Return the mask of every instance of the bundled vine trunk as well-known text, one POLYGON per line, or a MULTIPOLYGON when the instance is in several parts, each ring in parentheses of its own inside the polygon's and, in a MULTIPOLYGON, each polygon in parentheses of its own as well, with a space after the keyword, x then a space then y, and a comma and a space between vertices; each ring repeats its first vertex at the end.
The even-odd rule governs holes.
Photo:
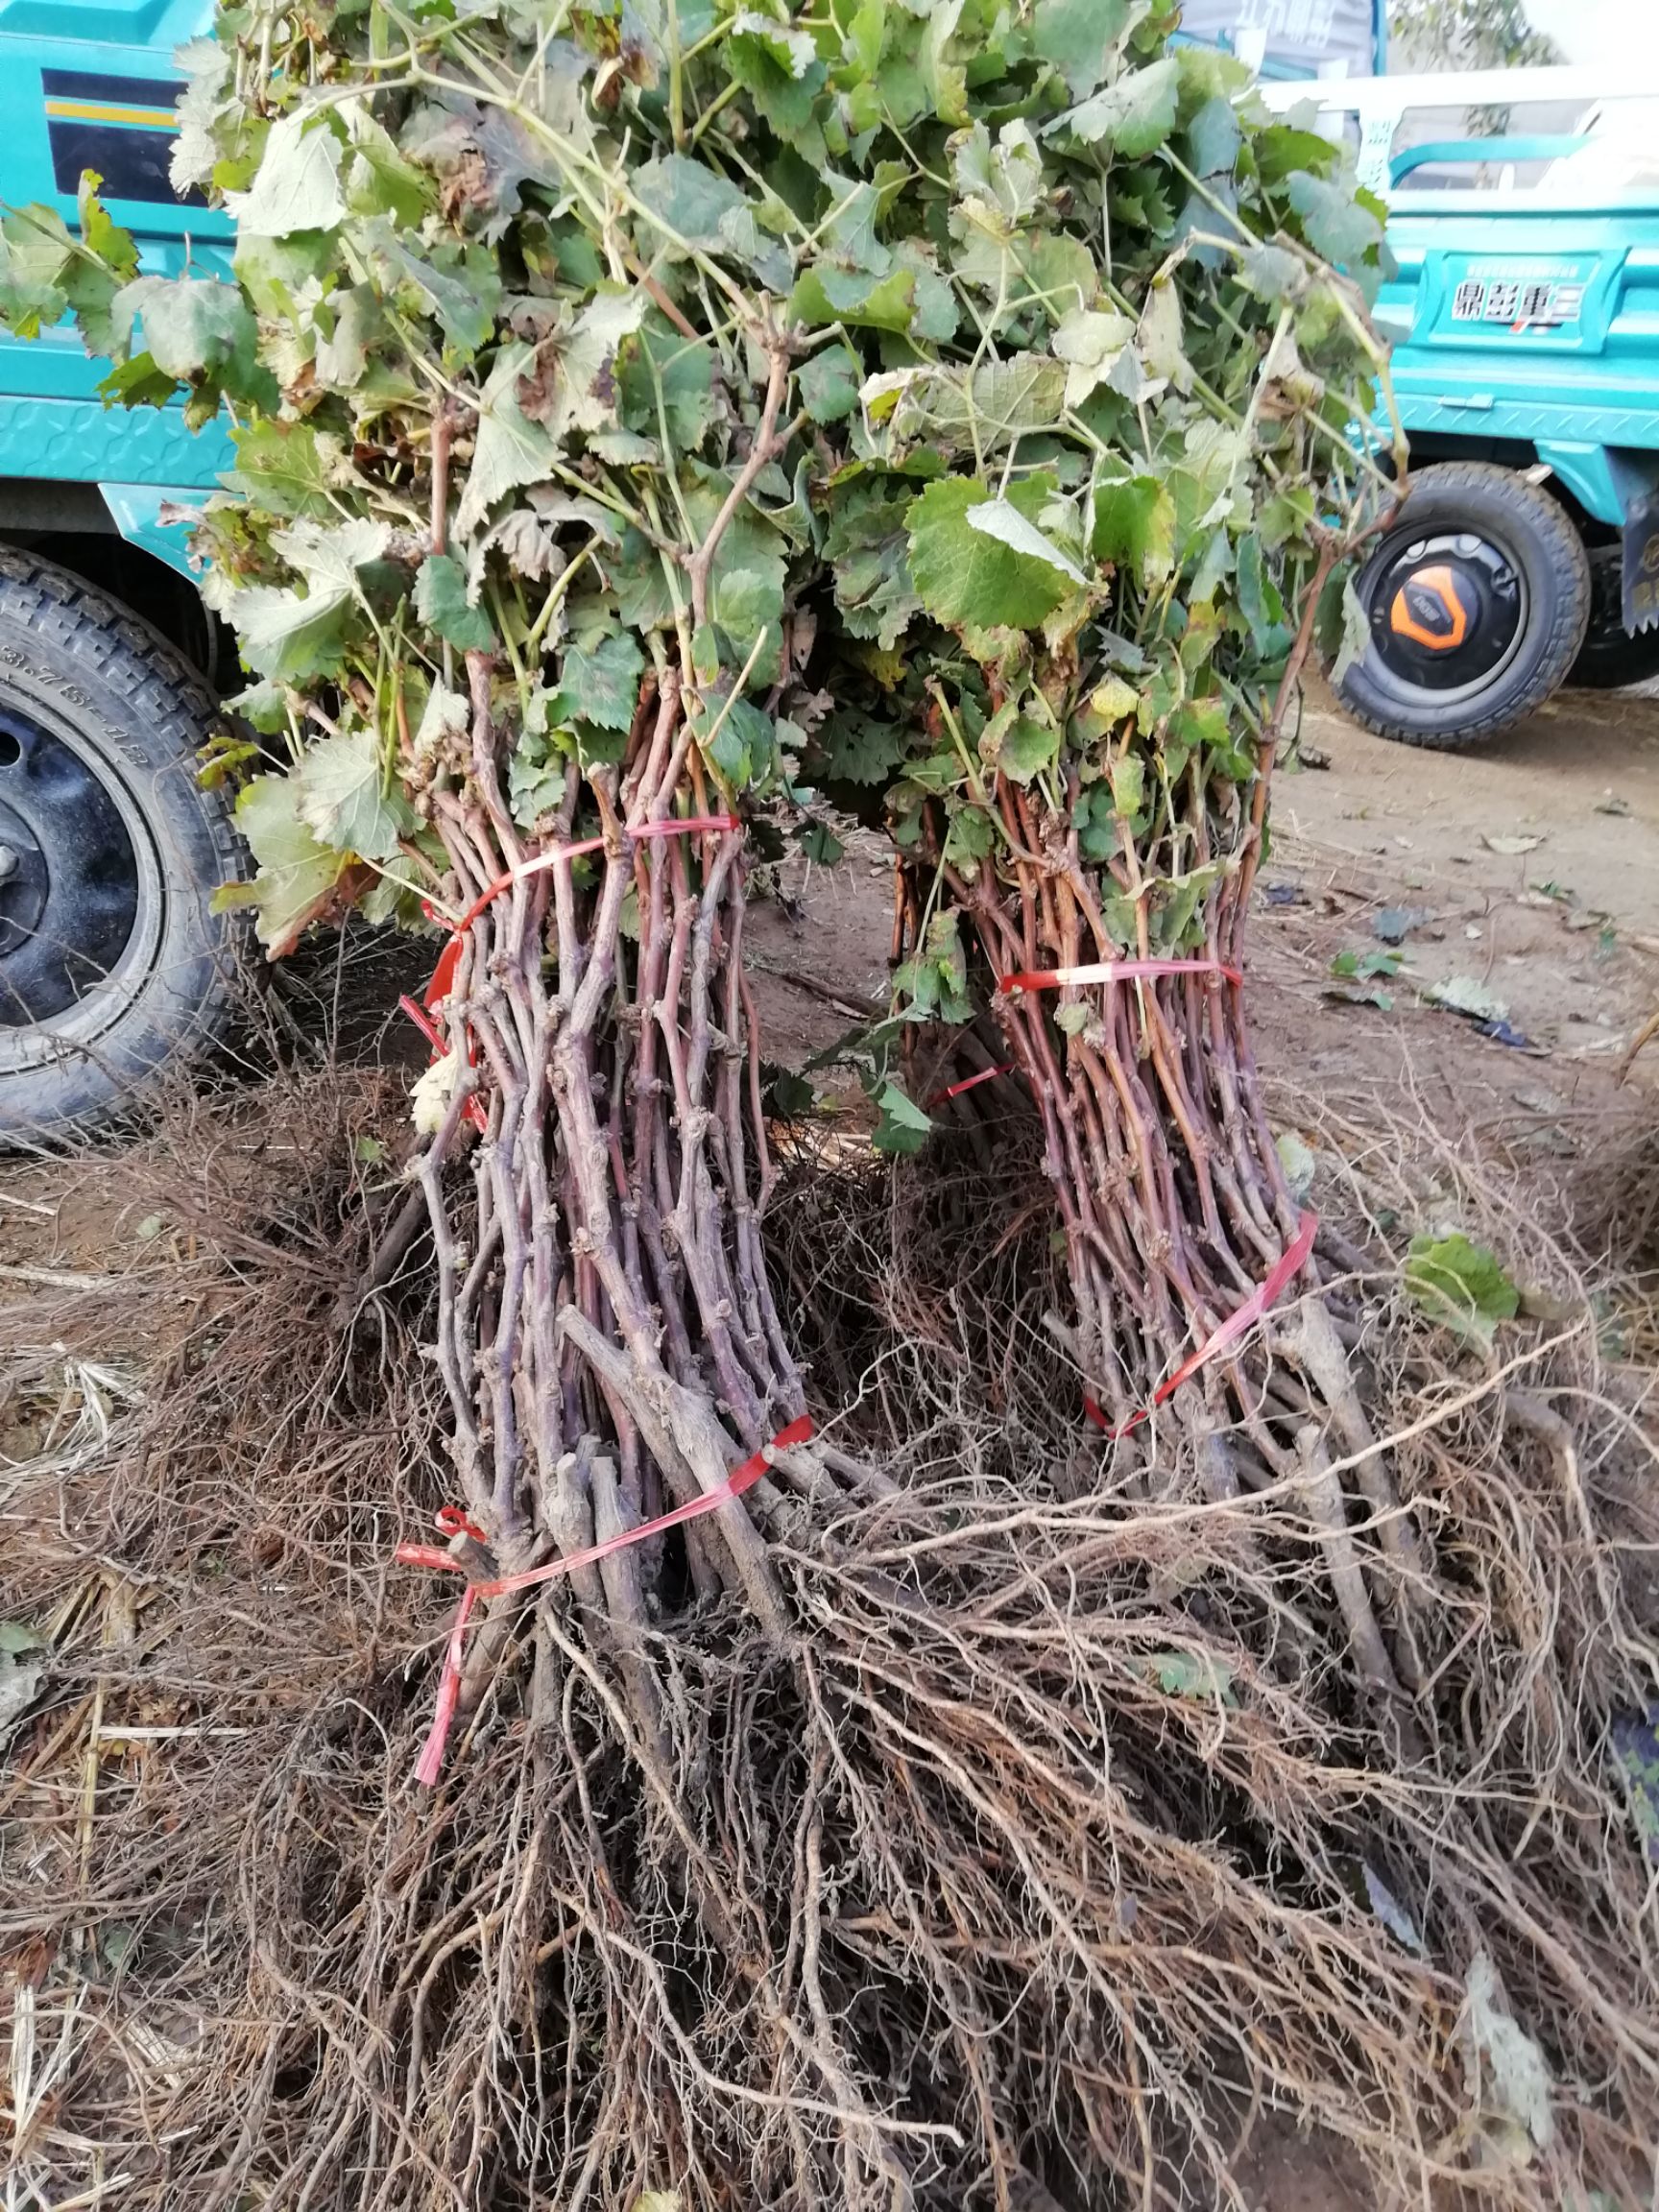
POLYGON ((974 1042, 966 1077, 934 1093, 959 1127, 1034 1104, 1044 1174, 1055 1193, 1072 1307, 1069 1327, 1049 1314, 1076 1371, 1079 1411, 1142 1467, 1141 1483, 1158 1495, 1190 1472, 1214 1504, 1285 1483, 1307 1503, 1358 1670, 1407 1746, 1420 1754, 1424 1734, 1408 1704, 1424 1676, 1411 1616, 1429 1589, 1418 1538, 1366 1414, 1344 1341, 1322 1297, 1314 1221, 1291 1197, 1264 1101, 1248 1025, 1246 925, 1262 844, 1274 743, 1312 623, 1313 603, 1262 744, 1254 793, 1223 784, 1218 811, 1196 768, 1171 807, 1162 854, 1119 816, 1120 849, 1112 862, 1092 864, 1080 854, 1076 811, 998 775, 984 795, 1001 831, 1000 864, 966 875, 945 857, 936 821, 926 823, 927 861, 902 868, 896 948, 904 973, 926 957, 934 879, 977 950, 967 974, 989 1013, 1001 1060, 974 1042), (1190 872, 1214 883, 1182 956, 1162 962, 1149 940, 1155 880, 1185 845, 1190 872), (1295 1316, 1269 1333, 1254 1328, 1284 1296, 1295 1316), (1351 1527, 1350 1491, 1363 1515, 1362 1535, 1351 1527), (1182 1449, 1172 1460, 1166 1429, 1172 1422, 1182 1449), (1122 943, 1124 914, 1137 937, 1122 943))

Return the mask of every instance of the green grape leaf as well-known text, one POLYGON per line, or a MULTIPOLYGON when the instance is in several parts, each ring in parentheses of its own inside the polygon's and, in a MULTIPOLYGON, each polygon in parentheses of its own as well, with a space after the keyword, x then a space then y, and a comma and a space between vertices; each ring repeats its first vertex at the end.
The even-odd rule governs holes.
POLYGON ((1238 608, 1247 623, 1256 651, 1266 658, 1287 651, 1291 641, 1283 596, 1266 569, 1262 538, 1251 533, 1239 542, 1237 565, 1238 608))
POLYGON ((1020 714, 1016 709, 1012 720, 1000 734, 994 755, 988 753, 986 741, 997 716, 980 738, 981 755, 993 760, 1001 773, 1020 784, 1028 783, 1037 774, 1053 765, 1057 758, 1061 733, 1056 725, 1035 716, 1020 714))
POLYGON ((885 782, 909 751, 908 734, 902 728, 869 715, 848 713, 831 715, 819 733, 819 745, 826 761, 826 773, 831 781, 862 786, 885 782))
POLYGON ((1262 504, 1260 511, 1258 529, 1262 544, 1266 551, 1276 551, 1291 540, 1303 537, 1316 518, 1316 500, 1310 488, 1300 484, 1278 488, 1262 504))
POLYGON ((807 860, 824 865, 833 865, 843 857, 845 851, 843 843, 827 826, 816 821, 808 821, 796 831, 796 841, 799 849, 807 860))
POLYGON ((350 470, 340 440, 309 423, 258 419, 237 427, 233 434, 236 455, 234 466, 221 479, 232 492, 269 512, 284 517, 337 517, 342 504, 333 494, 350 484, 350 470))
POLYGON ((357 570, 383 557, 387 537, 385 526, 359 519, 325 526, 301 518, 272 535, 271 546, 305 579, 305 591, 263 585, 238 589, 228 603, 245 661, 255 673, 276 681, 296 684, 338 670, 349 621, 358 601, 357 570))
POLYGON ((1106 383, 1135 334, 1135 324, 1118 313, 1080 309, 1070 310, 1059 324, 1050 340, 1051 351, 1068 366, 1063 403, 1069 410, 1080 406, 1099 385, 1106 383))
POLYGON ((692 722, 706 756, 730 790, 764 789, 777 766, 777 730, 768 716, 751 702, 740 697, 709 706, 692 722), (710 733, 706 739, 701 733, 705 724, 710 733))
POLYGON ((288 776, 271 775, 253 779, 241 793, 235 809, 236 827, 256 861, 257 873, 248 898, 256 910, 255 932, 274 960, 291 950, 305 927, 332 904, 349 859, 346 854, 320 842, 298 811, 299 788, 288 776))
POLYGON ((1230 99, 1218 93, 1206 100, 1185 126, 1190 166, 1200 179, 1213 180, 1232 174, 1240 147, 1242 136, 1238 115, 1230 99))
POLYGON ((733 17, 724 49, 733 79, 748 90, 758 111, 783 138, 805 133, 812 123, 815 102, 828 75, 810 35, 751 11, 742 11, 733 17))
POLYGON ((854 412, 863 370, 857 355, 846 344, 838 343, 825 348, 803 362, 795 373, 802 405, 814 422, 827 425, 838 422, 854 412))
POLYGON ((1184 323, 1179 294, 1172 280, 1155 281, 1148 289, 1137 332, 1137 352, 1148 377, 1165 379, 1182 394, 1191 389, 1192 371, 1184 349, 1184 323))
POLYGON ((16 336, 30 339, 60 320, 67 304, 61 283, 66 264, 73 256, 73 241, 61 215, 55 209, 36 204, 0 211, 0 321, 16 336))
POLYGON ((813 329, 833 324, 884 329, 902 334, 910 331, 917 302, 917 278, 914 270, 898 267, 882 277, 861 272, 839 270, 828 264, 805 272, 796 283, 785 310, 789 318, 813 329))
POLYGON ((1062 131, 1076 139, 1110 151, 1121 159, 1138 161, 1153 154, 1167 140, 1175 127, 1179 87, 1178 66, 1171 56, 1143 68, 1131 70, 1047 127, 1050 132, 1062 131))
POLYGON ((416 817, 398 786, 388 781, 379 743, 373 732, 362 727, 325 736, 308 749, 300 766, 284 781, 294 785, 296 812, 321 844, 342 853, 383 863, 397 857, 402 838, 415 832, 416 817))
POLYGON ((212 278, 141 276, 118 290, 111 304, 111 316, 126 348, 131 347, 134 323, 141 322, 144 348, 162 373, 181 381, 205 373, 240 370, 245 378, 255 374, 256 324, 237 287, 212 278))
MULTIPOLYGON (((947 625, 978 629, 1034 627, 1054 612, 1070 583, 1064 557, 1054 559, 969 523, 974 509, 993 503, 989 489, 981 484, 954 476, 931 484, 908 509, 907 523, 915 586, 929 613, 947 625)), ((1054 489, 1052 479, 1033 478, 1013 484, 998 507, 1011 510, 1040 537, 1034 518, 1054 489)))
POLYGON ((892 1155, 907 1156, 919 1153, 934 1127, 925 1111, 914 1103, 897 1083, 887 1081, 876 1092, 875 1100, 880 1118, 870 1141, 876 1149, 892 1155))
POLYGON ((547 478, 561 452, 557 439, 545 428, 526 416, 518 396, 519 381, 534 364, 534 348, 518 342, 501 349, 481 395, 473 459, 455 518, 456 531, 463 537, 470 536, 506 493, 547 478))
POLYGON ((1139 475, 1103 482, 1096 487, 1089 548, 1094 558, 1129 570, 1144 587, 1166 579, 1174 566, 1175 505, 1166 485, 1154 476, 1139 475))
POLYGON ((1363 660, 1371 645, 1371 632, 1369 614, 1356 589, 1352 574, 1341 580, 1339 604, 1340 615, 1339 642, 1330 668, 1330 682, 1334 687, 1339 688, 1350 670, 1363 660))
POLYGON ((1150 1654, 1137 1664, 1166 1695, 1211 1701, 1222 1706, 1237 1708, 1240 1702, 1235 1687, 1235 1669, 1226 1661, 1208 1651, 1197 1653, 1170 1649, 1150 1654))
POLYGON ((251 190, 227 196, 242 233, 281 239, 299 231, 334 229, 344 219, 347 211, 339 178, 343 149, 327 116, 299 112, 282 115, 272 125, 251 190))
POLYGON ((640 323, 637 347, 629 349, 622 365, 620 382, 622 421, 630 428, 655 437, 665 418, 669 439, 680 453, 696 452, 716 418, 717 404, 713 389, 714 350, 706 342, 688 340, 661 316, 653 314, 640 323))
POLYGON ((781 622, 783 607, 783 593, 776 576, 742 566, 718 575, 711 596, 710 611, 715 621, 742 645, 744 659, 759 631, 781 622))
POLYGON ((1291 205, 1301 217, 1307 239, 1316 252, 1338 267, 1360 261, 1382 242, 1382 228, 1376 215, 1339 183, 1304 170, 1289 177, 1286 188, 1291 205))
POLYGON ((993 538, 1025 559, 1045 563, 1079 586, 1086 585, 1087 579, 1068 554, 1049 537, 1040 530, 1009 497, 996 497, 969 507, 965 514, 969 529, 993 538))
POLYGON ((1270 305, 1296 301, 1306 294, 1310 280, 1305 266, 1295 253, 1282 247, 1259 244, 1247 249, 1238 256, 1237 266, 1239 279, 1256 298, 1270 305))
POLYGON ((1150 12, 1152 0, 1037 0, 1032 25, 1032 47, 1037 56, 1060 71, 1073 99, 1082 100, 1106 79, 1121 55, 1128 35, 1150 12))
POLYGON ((558 700, 559 719, 582 719, 607 731, 626 732, 631 725, 646 657, 632 632, 606 637, 589 650, 573 646, 566 652, 562 668, 558 700))
POLYGON ((688 248, 747 264, 767 287, 781 292, 789 282, 792 268, 787 253, 766 237, 758 222, 757 206, 740 188, 707 164, 677 153, 657 158, 633 175, 632 193, 648 214, 658 219, 653 227, 677 257, 688 248))
POLYGON ((417 616, 439 636, 459 650, 488 651, 494 644, 494 630, 484 608, 469 603, 467 572, 458 561, 448 554, 428 554, 422 562, 415 581, 414 604, 417 616))

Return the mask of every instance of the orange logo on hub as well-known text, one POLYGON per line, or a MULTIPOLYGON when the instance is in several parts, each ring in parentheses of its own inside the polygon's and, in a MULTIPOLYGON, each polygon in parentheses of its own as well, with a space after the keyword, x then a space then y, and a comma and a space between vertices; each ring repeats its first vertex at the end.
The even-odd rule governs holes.
POLYGON ((1468 613, 1458 594, 1453 570, 1444 565, 1433 565, 1414 572, 1396 593, 1389 613, 1390 630, 1432 651, 1452 651, 1463 643, 1468 634, 1468 613), (1429 627, 1431 622, 1444 623, 1446 627, 1429 627))

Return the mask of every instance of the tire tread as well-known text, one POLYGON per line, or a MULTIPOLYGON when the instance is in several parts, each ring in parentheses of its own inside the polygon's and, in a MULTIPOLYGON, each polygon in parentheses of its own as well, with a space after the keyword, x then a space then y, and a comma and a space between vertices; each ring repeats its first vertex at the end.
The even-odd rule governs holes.
POLYGON ((1415 481, 1455 493, 1460 486, 1489 495, 1495 491, 1527 511, 1555 564, 1557 574, 1572 584, 1558 594, 1546 650, 1528 682, 1517 691, 1502 693, 1494 704, 1455 726, 1428 731, 1410 729, 1356 702, 1345 686, 1339 696, 1345 712, 1366 730, 1391 740, 1430 750, 1456 750, 1492 738, 1545 704, 1564 685, 1582 647, 1590 616, 1591 584, 1582 541, 1569 512, 1547 492, 1496 464, 1480 462, 1435 463, 1415 481))
MULTIPOLYGON (((116 682, 139 712, 158 748, 186 758, 199 746, 221 709, 214 691, 180 652, 127 606, 55 564, 15 548, 0 545, 0 615, 36 634, 103 683, 116 682)), ((233 1014, 228 974, 242 957, 249 934, 244 920, 228 914, 216 919, 210 960, 203 964, 202 982, 184 1004, 171 1003, 165 1025, 156 1021, 153 1050, 146 1051, 148 1076, 175 1058, 207 1053, 226 1040, 233 1014)), ((123 1097, 98 1097, 102 1079, 78 1086, 85 1095, 79 1103, 72 1094, 38 1118, 15 1119, 0 1103, 0 1140, 10 1127, 32 1132, 87 1130, 122 1111, 123 1097)), ((234 825, 227 793, 201 791, 199 814, 220 884, 246 874, 250 858, 234 825)))

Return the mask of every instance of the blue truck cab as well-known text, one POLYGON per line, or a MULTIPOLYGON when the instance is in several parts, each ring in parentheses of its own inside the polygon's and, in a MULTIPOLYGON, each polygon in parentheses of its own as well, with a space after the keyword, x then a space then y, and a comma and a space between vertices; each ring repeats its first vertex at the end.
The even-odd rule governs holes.
POLYGON ((1650 156, 1659 85, 1633 81, 1615 91, 1584 70, 1548 69, 1262 88, 1281 109, 1311 95, 1323 129, 1354 143, 1360 180, 1385 199, 1391 265, 1373 312, 1390 349, 1393 391, 1411 451, 1410 492, 1357 579, 1370 638, 1342 685, 1345 703, 1368 726, 1409 742, 1448 746, 1492 737, 1536 709, 1564 682, 1610 687, 1659 675, 1659 157, 1650 156), (1471 119, 1542 106, 1555 113, 1555 129, 1466 135, 1471 119), (1409 119, 1429 109, 1454 112, 1460 135, 1411 137, 1409 119))
MULTIPOLYGON (((107 409, 97 391, 105 372, 67 325, 27 343, 0 333, 0 1142, 36 1140, 94 1124, 217 1036, 226 1020, 234 968, 233 922, 214 910, 214 892, 245 872, 224 793, 201 787, 197 759, 214 723, 221 642, 189 571, 185 531, 161 519, 168 501, 198 502, 231 457, 221 424, 191 433, 180 409, 107 409)), ((82 171, 96 171, 112 216, 136 235, 146 268, 164 275, 228 256, 226 217, 175 194, 168 175, 180 83, 175 51, 205 24, 204 0, 0 0, 0 203, 54 206, 73 227, 82 171)))
MULTIPOLYGON (((168 276, 228 259, 230 222, 199 200, 176 196, 168 174, 180 82, 173 56, 211 16, 200 0, 0 0, 0 204, 54 205, 73 227, 81 174, 95 171, 111 216, 139 239, 145 268, 168 276)), ((163 504, 199 495, 229 462, 229 441, 219 424, 192 434, 180 409, 109 410, 97 395, 106 368, 88 357, 68 324, 29 343, 0 331, 0 510, 8 535, 20 508, 60 529, 114 532, 187 574, 180 532, 157 521, 163 504)))

